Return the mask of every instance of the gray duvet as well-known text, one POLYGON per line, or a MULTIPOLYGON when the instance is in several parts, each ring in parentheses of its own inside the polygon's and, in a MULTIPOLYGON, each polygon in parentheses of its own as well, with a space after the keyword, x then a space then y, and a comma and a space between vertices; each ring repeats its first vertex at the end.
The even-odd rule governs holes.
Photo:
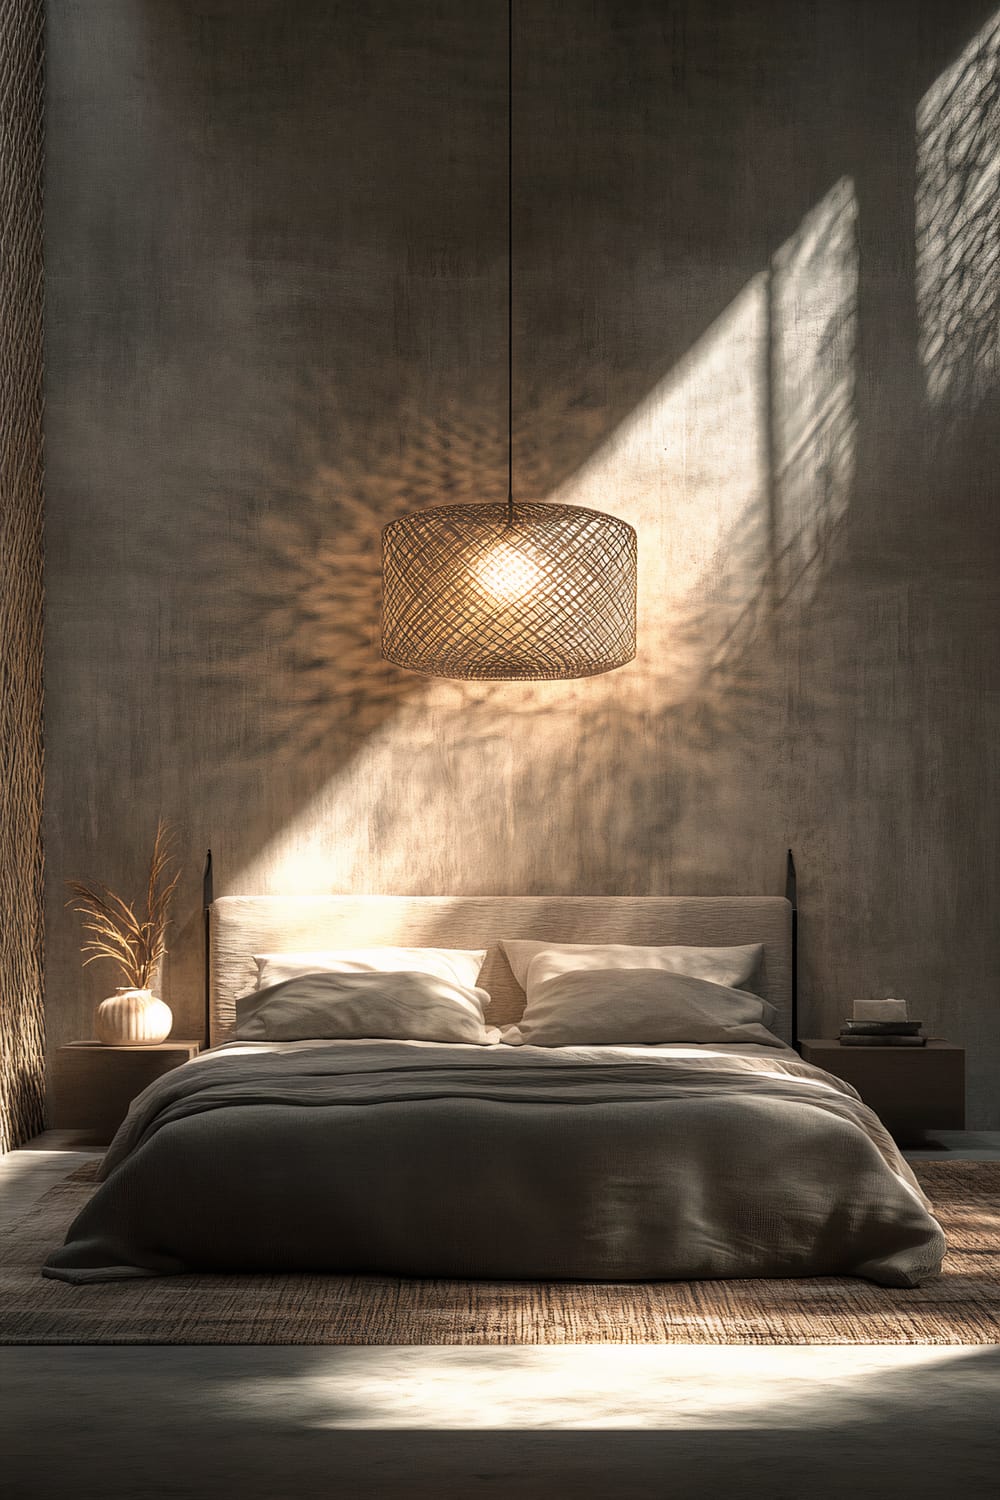
POLYGON ((946 1243, 927 1201, 887 1132, 849 1086, 800 1060, 792 1050, 748 1047, 507 1047, 388 1041, 235 1044, 210 1051, 157 1081, 137 1099, 102 1163, 102 1184, 43 1269, 46 1275, 77 1283, 188 1272, 366 1272, 412 1276, 607 1280, 852 1275, 890 1286, 915 1286, 938 1271, 946 1243))

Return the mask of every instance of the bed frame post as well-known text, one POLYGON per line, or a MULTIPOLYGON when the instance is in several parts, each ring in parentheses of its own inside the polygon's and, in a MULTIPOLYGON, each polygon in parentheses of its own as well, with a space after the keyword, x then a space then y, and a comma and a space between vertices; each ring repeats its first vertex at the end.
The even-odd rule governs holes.
POLYGON ((213 880, 212 853, 210 847, 207 851, 203 879, 203 907, 205 951, 204 988, 205 1020, 205 1045, 211 1045, 210 978, 210 945, 211 941, 209 909, 214 898, 213 880))
POLYGON ((798 920, 797 897, 797 874, 792 849, 787 850, 786 880, 785 895, 791 906, 791 1021, 792 1045, 798 1050, 798 920))

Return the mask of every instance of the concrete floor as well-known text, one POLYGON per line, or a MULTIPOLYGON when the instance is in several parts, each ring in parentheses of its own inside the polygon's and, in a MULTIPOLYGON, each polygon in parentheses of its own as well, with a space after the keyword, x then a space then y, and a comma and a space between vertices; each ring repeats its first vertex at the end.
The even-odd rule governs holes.
MULTIPOLYGON (((40 1347, 0 1349, 0 1488, 6 1500, 69 1495, 76 1500, 154 1500, 170 1496, 281 1500, 285 1497, 520 1497, 529 1500, 737 1495, 783 1500, 903 1496, 934 1500, 953 1491, 980 1500, 1000 1494, 1000 1346, 779 1348, 597 1345, 501 1348, 40 1347)), ((34 1199, 85 1157, 50 1135, 0 1162, 0 1225, 25 1211, 34 1199)), ((1000 1135, 942 1139, 932 1153, 939 1157, 1000 1157, 1000 1135)))

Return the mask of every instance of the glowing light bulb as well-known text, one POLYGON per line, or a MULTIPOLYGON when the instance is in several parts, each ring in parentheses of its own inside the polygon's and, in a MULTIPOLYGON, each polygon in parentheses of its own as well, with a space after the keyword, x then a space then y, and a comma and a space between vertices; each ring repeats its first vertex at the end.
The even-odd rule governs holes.
POLYGON ((506 603, 518 600, 531 591, 543 578, 542 570, 536 563, 509 543, 501 541, 495 544, 490 550, 475 566, 475 576, 482 587, 500 601, 506 603))

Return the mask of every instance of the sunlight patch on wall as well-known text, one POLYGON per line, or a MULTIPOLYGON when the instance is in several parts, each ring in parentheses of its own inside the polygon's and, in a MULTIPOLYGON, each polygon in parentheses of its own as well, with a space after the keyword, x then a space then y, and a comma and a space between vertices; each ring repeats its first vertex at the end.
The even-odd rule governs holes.
POLYGON ((919 102, 916 117, 917 149, 916 212, 917 288, 920 354, 929 397, 936 402, 966 402, 993 386, 1000 368, 1000 109, 1000 14, 994 16, 919 102))
POLYGON ((698 677, 713 636, 725 635, 725 616, 744 599, 760 572, 762 534, 732 536, 759 507, 766 488, 761 368, 766 335, 766 277, 757 274, 682 360, 553 496, 556 501, 615 511, 636 527, 639 535, 639 640, 636 666, 601 681, 598 690, 642 704, 654 687, 658 703, 684 701, 698 677))

